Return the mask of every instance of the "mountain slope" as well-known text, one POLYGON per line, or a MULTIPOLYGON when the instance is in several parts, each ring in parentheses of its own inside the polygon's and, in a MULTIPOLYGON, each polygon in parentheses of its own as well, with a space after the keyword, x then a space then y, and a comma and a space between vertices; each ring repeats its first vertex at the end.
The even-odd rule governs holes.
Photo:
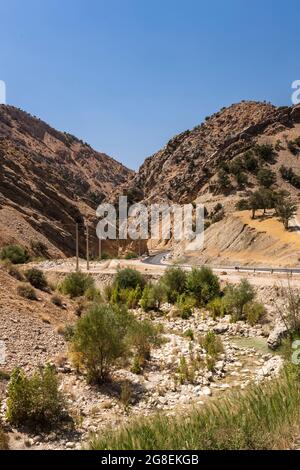
POLYGON ((281 131, 293 128, 294 122, 298 119, 299 113, 293 112, 292 108, 278 108, 270 104, 251 101, 245 101, 223 109, 209 118, 201 125, 180 134, 171 139, 164 148, 145 160, 136 175, 119 190, 122 192, 127 193, 130 199, 136 201, 142 200, 150 202, 162 200, 175 201, 181 203, 190 202, 196 198, 210 178, 213 177, 222 161, 227 162, 233 159, 237 155, 251 147, 261 135, 273 135, 281 131))
MULTIPOLYGON (((130 178, 133 172, 103 153, 96 152, 87 144, 69 134, 60 132, 52 128, 44 122, 14 107, 1 105, 0 112, 0 245, 9 242, 18 242, 29 246, 31 240, 39 240, 46 244, 51 256, 74 255, 74 234, 76 221, 82 226, 86 217, 93 225, 95 221, 95 208, 110 192, 130 178)), ((81 251, 84 252, 84 237, 80 236, 81 251)), ((97 243, 92 233, 92 245, 97 243)))

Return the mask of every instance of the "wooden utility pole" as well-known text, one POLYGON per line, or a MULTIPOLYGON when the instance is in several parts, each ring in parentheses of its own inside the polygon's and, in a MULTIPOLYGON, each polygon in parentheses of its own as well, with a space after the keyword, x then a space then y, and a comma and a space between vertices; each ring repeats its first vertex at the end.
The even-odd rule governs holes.
POLYGON ((79 230, 78 223, 76 223, 76 271, 79 271, 79 232, 78 234, 79 230))
POLYGON ((87 270, 88 272, 90 268, 89 263, 89 227, 87 223, 86 226, 86 254, 87 266, 87 270))

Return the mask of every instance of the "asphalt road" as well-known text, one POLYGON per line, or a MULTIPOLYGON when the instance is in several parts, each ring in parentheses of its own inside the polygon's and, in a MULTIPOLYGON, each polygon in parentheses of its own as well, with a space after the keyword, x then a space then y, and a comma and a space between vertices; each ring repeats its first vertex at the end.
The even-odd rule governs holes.
MULTIPOLYGON (((289 268, 277 267, 271 268, 273 267, 253 267, 237 266, 231 267, 222 266, 220 267, 211 267, 215 270, 227 271, 236 272, 252 272, 250 273, 256 272, 269 273, 273 274, 277 273, 296 274, 300 274, 300 268, 289 268)), ((143 263, 153 265, 162 266, 166 265, 162 261, 169 252, 165 251, 167 252, 162 252, 158 253, 143 260, 143 263)), ((184 264, 180 264, 179 266, 187 269, 191 269, 191 265, 184 264)))

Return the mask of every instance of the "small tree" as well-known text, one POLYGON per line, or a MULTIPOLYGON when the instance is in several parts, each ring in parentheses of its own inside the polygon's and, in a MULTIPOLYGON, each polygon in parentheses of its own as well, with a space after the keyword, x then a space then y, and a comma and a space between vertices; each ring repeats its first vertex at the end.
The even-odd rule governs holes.
POLYGON ((263 203, 260 192, 258 191, 256 191, 250 195, 248 202, 249 209, 252 211, 252 219, 256 218, 255 217, 255 214, 257 210, 262 208, 263 207, 263 203))
POLYGON ((216 275, 214 275, 211 269, 207 267, 202 267, 199 269, 194 267, 191 272, 187 276, 187 289, 190 294, 194 297, 198 305, 204 306, 214 298, 218 296, 220 292, 220 286, 218 278, 216 275))
POLYGON ((140 303, 141 307, 146 311, 153 310, 160 310, 161 305, 162 303, 166 298, 166 294, 165 289, 161 283, 150 284, 150 283, 145 286, 140 303))
POLYGON ((259 170, 257 174, 257 179, 260 185, 265 188, 269 188, 276 183, 277 177, 276 179, 276 175, 274 172, 267 168, 263 168, 259 170))
POLYGON ((84 273, 80 272, 75 272, 67 275, 63 281, 60 285, 59 288, 63 293, 68 295, 72 298, 83 296, 88 289, 94 286, 94 279, 89 275, 84 273))
POLYGON ((135 361, 138 361, 140 367, 144 367, 146 361, 150 359, 151 347, 160 344, 160 336, 157 329, 153 324, 146 320, 142 321, 133 321, 129 328, 128 339, 129 343, 129 347, 134 349, 135 355, 135 361))
POLYGON ((245 306, 255 298, 255 292, 253 287, 246 279, 242 279, 238 285, 230 285, 226 288, 224 301, 225 303, 226 309, 232 316, 232 321, 237 321, 243 319, 245 306))
POLYGON ((262 160, 269 163, 275 163, 277 154, 276 153, 274 149, 272 144, 263 144, 261 145, 257 144, 254 149, 255 152, 258 157, 262 160))
POLYGON ((47 280, 44 274, 41 270, 35 268, 31 268, 25 272, 25 276, 28 282, 34 287, 41 290, 45 290, 46 289, 48 285, 47 280))
POLYGON ((53 367, 48 364, 34 373, 31 377, 26 376, 24 372, 18 368, 13 371, 8 387, 7 412, 7 419, 10 423, 18 425, 22 424, 33 425, 37 424, 50 425, 56 422, 61 418, 64 406, 64 401, 59 388, 59 384, 57 375, 53 367))
POLYGON ((295 204, 291 198, 280 198, 277 202, 275 207, 277 216, 278 216, 280 220, 283 224, 285 229, 288 230, 289 224, 290 219, 294 216, 297 210, 297 205, 295 204))
POLYGON ((116 306, 106 305, 94 305, 85 316, 79 319, 76 325, 72 339, 72 351, 76 353, 80 356, 81 365, 86 368, 89 382, 104 382, 108 377, 112 367, 117 359, 121 358, 127 351, 127 344, 125 340, 128 330, 128 326, 133 317, 127 311, 116 306))
POLYGON ((139 286, 142 290, 144 288, 145 284, 145 280, 142 274, 137 271, 137 270, 130 268, 124 268, 126 269, 119 270, 116 275, 114 281, 114 286, 118 289, 134 289, 139 286))
POLYGON ((186 274, 181 268, 177 267, 169 267, 166 271, 161 279, 161 282, 165 289, 166 290, 167 300, 173 304, 176 300, 178 295, 182 294, 186 288, 186 274))

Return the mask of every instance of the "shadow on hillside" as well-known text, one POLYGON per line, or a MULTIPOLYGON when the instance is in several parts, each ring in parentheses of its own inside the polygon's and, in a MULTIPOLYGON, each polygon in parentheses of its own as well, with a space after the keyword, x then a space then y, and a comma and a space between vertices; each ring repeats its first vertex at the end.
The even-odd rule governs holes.
POLYGON ((141 384, 133 382, 127 379, 122 380, 120 379, 116 380, 112 380, 106 383, 102 384, 93 385, 94 389, 110 398, 120 399, 124 387, 128 387, 130 391, 131 397, 131 402, 135 404, 139 402, 143 397, 146 390, 144 386, 141 384))

